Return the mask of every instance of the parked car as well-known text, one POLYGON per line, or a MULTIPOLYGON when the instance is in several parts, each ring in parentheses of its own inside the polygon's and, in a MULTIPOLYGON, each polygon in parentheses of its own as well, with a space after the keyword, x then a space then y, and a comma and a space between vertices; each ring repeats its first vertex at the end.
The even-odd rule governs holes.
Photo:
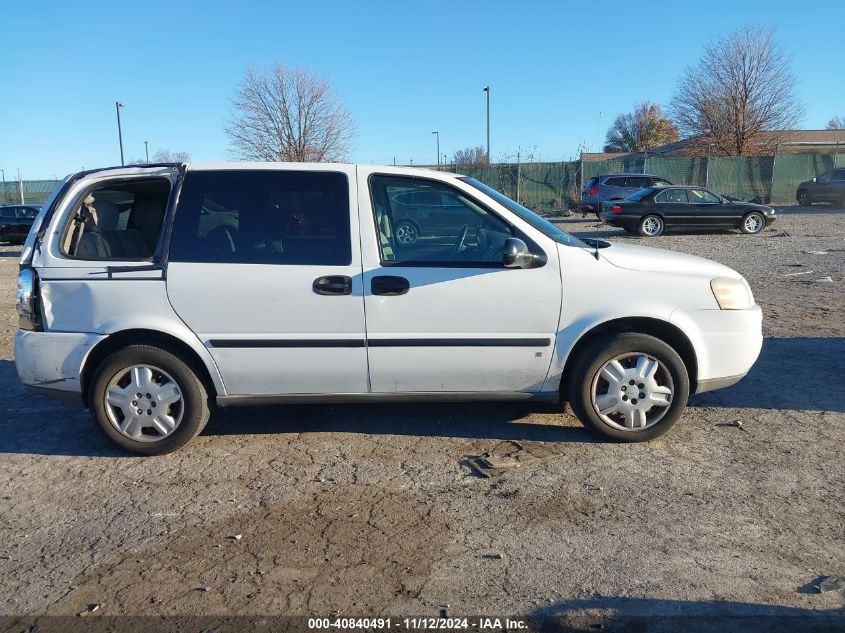
MULTIPOLYGON (((466 221, 465 204, 452 193, 415 187, 392 194, 391 199, 395 224, 394 232, 396 241, 402 244, 415 244, 420 237, 434 238, 451 238, 459 235, 466 221)), ((479 215, 469 228, 476 229, 481 227, 484 217, 479 215)))
POLYGON ((601 213, 603 201, 620 200, 643 188, 657 186, 666 186, 674 184, 666 179, 658 176, 646 174, 631 174, 621 173, 619 174, 609 174, 597 176, 589 179, 583 186, 581 208, 582 212, 594 212, 597 216, 601 213))
POLYGON ((41 205, 10 205, 0 207, 0 242, 7 242, 15 244, 23 243, 31 227, 33 222, 41 208, 41 205))
POLYGON ((808 206, 818 202, 826 202, 845 206, 845 168, 837 168, 808 181, 802 182, 796 190, 796 200, 802 206, 808 206))
POLYGON ((477 180, 437 171, 368 165, 197 163, 184 165, 101 169, 71 175, 54 194, 23 247, 16 295, 20 328, 14 341, 18 377, 37 392, 87 405, 100 429, 121 447, 142 454, 160 454, 180 448, 204 428, 213 406, 296 402, 530 399, 569 403, 584 425, 605 437, 628 442, 647 440, 666 432, 682 415, 688 395, 729 386, 744 377, 762 349, 761 313, 743 276, 723 265, 697 257, 636 246, 582 241, 477 180), (434 192, 460 202, 458 234, 444 236, 436 219, 420 217, 420 231, 440 234, 437 240, 398 241, 395 228, 405 206, 399 195, 434 192), (291 216, 309 218, 293 226, 291 216))
POLYGON ((776 220, 775 209, 764 205, 730 200, 702 187, 688 186, 649 187, 631 195, 624 200, 613 203, 606 203, 600 217, 604 223, 649 237, 659 236, 666 229, 674 228, 701 229, 738 229, 747 234, 756 234, 776 220))

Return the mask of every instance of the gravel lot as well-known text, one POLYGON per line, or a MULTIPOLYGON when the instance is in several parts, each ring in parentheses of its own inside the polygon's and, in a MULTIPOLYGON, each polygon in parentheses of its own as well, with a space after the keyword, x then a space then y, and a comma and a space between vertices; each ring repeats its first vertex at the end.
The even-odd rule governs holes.
POLYGON ((521 404, 292 406, 218 411, 205 433, 177 454, 156 458, 131 457, 117 451, 96 432, 86 412, 24 392, 15 375, 12 344, 17 319, 12 306, 18 247, 0 246, 0 473, 0 615, 75 614, 96 603, 101 614, 262 615, 281 614, 416 615, 523 614, 586 627, 645 615, 706 616, 737 626, 751 616, 769 616, 774 623, 821 613, 843 626, 844 592, 817 593, 812 586, 820 576, 845 575, 845 337, 845 211, 828 207, 786 208, 775 225, 756 238, 733 232, 668 235, 646 241, 574 216, 561 222, 576 235, 640 243, 715 258, 746 275, 765 314, 763 354, 750 375, 733 388, 693 397, 686 415, 669 434, 648 444, 618 445, 595 441, 572 415, 547 406, 521 404), (467 467, 466 457, 487 454, 518 459, 521 465, 484 479, 467 467))

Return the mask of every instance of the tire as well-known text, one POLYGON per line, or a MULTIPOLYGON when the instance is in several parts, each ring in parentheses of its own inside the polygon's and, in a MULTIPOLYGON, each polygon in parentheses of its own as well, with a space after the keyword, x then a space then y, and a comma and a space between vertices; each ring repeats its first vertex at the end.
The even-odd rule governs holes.
POLYGON ((642 218, 639 223, 637 229, 638 234, 645 237, 655 237, 660 235, 663 233, 665 226, 663 219, 659 216, 651 214, 642 218))
POLYGON ((682 359, 672 347, 659 339, 648 335, 632 333, 623 333, 600 339, 582 351, 574 362, 573 371, 567 385, 569 403, 579 420, 592 432, 619 442, 638 442, 650 440, 663 434, 673 426, 685 409, 690 389, 688 373, 682 359), (605 376, 618 375, 618 390, 605 376), (601 371, 614 360, 623 371, 619 372, 616 365, 610 366, 608 374, 601 371), (645 398, 628 397, 631 387, 635 396, 648 392, 645 398), (654 365, 655 360, 657 365, 650 378, 643 378, 654 365), (668 402, 665 406, 661 404, 650 405, 650 402, 668 402), (606 407, 600 415, 599 408, 603 403, 606 407), (638 381, 631 385, 633 377, 638 381))
POLYGON ((742 219, 740 225, 740 230, 746 234, 759 234, 765 227, 765 220, 762 214, 756 212, 752 212, 745 215, 742 219))
POLYGON ((805 190, 800 190, 795 198, 800 206, 808 206, 812 205, 812 202, 807 191, 805 190))
POLYGON ((125 450, 142 455, 162 455, 179 449, 201 432, 210 417, 209 394, 196 369, 175 354, 161 348, 143 345, 132 345, 111 353, 94 372, 89 391, 89 402, 94 420, 105 435, 125 450), (106 402, 107 390, 114 395, 106 402), (132 417, 125 415, 130 409, 132 417))
POLYGON ((404 219, 397 224, 394 232, 395 238, 397 243, 406 245, 415 244, 419 237, 419 232, 418 228, 414 223, 404 219))

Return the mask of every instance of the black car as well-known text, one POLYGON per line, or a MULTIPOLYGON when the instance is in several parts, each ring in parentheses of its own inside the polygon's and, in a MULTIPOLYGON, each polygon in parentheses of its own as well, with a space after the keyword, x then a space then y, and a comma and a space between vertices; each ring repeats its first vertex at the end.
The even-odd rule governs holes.
POLYGON ((41 205, 11 205, 0 207, 0 242, 7 242, 20 244, 24 242, 35 219, 41 209, 41 205))
POLYGON ((776 220, 775 209, 763 205, 729 200, 702 187, 688 186, 672 186, 668 187, 652 187, 639 191, 620 201, 605 203, 601 216, 603 222, 648 237, 658 236, 667 228, 712 229, 729 229, 738 228, 746 234, 756 234, 776 220))
POLYGON ((826 202, 845 206, 845 168, 837 168, 809 181, 801 182, 796 191, 796 200, 802 206, 807 206, 817 202, 826 202))

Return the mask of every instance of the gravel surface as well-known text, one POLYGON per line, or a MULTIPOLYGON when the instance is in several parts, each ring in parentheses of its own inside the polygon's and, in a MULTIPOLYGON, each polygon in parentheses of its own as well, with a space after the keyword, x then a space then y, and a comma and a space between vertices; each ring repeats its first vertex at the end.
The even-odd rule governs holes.
POLYGON ((684 417, 669 434, 647 444, 619 445, 595 441, 570 413, 556 407, 521 404, 293 406, 217 411, 205 433, 177 454, 154 458, 127 457, 97 433, 86 412, 24 392, 14 372, 12 341, 17 322, 12 305, 18 247, 0 247, 0 417, 0 614, 75 614, 96 603, 101 614, 269 614, 419 615, 495 613, 555 617, 585 625, 644 615, 712 616, 724 624, 751 616, 842 616, 844 592, 818 593, 813 587, 821 576, 845 575, 845 381, 842 377, 845 352, 845 212, 828 207, 784 210, 775 225, 754 238, 731 232, 638 238, 575 216, 561 223, 577 235, 640 243, 708 257, 732 266, 747 277, 765 314, 763 354, 749 376, 733 388, 693 397, 684 417), (519 465, 483 479, 467 466, 467 458, 485 454, 516 460, 519 465))

